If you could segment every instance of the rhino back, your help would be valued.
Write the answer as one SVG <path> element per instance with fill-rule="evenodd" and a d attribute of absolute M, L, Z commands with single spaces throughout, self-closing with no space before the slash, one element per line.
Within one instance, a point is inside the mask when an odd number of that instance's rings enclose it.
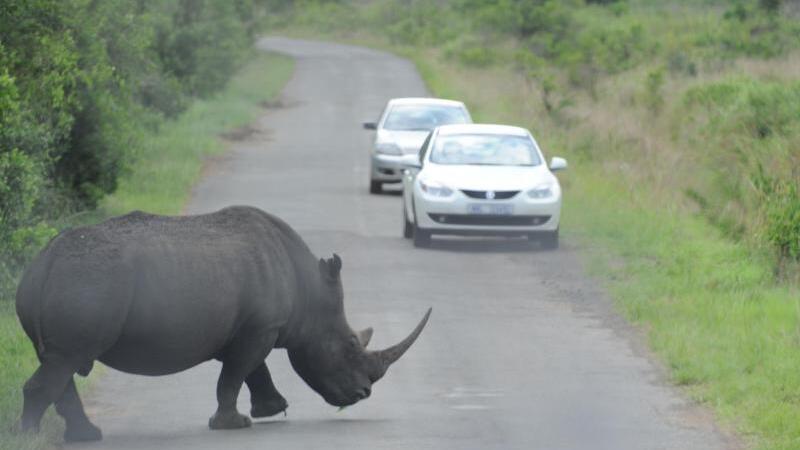
<path fill-rule="evenodd" d="M 234 207 L 210 214 L 180 217 L 157 216 L 138 212 L 115 218 L 95 226 L 79 228 L 63 234 L 51 247 L 49 257 L 52 261 L 44 291 L 43 332 L 48 340 L 70 352 L 82 348 L 96 354 L 88 355 L 123 371 L 153 375 L 177 372 L 211 358 L 220 352 L 242 326 L 255 324 L 266 327 L 280 327 L 289 318 L 297 294 L 297 260 L 303 266 L 313 259 L 305 244 L 285 223 L 254 208 Z"/>

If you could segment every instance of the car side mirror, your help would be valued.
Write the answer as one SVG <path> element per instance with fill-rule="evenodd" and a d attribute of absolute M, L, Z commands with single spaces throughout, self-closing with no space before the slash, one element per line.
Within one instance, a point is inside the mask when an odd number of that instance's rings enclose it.
<path fill-rule="evenodd" d="M 400 162 L 401 166 L 405 169 L 419 169 L 421 166 L 421 162 L 418 154 L 406 154 L 401 157 Z"/>
<path fill-rule="evenodd" d="M 564 170 L 568 168 L 568 164 L 566 160 L 560 157 L 553 157 L 551 160 L 550 165 L 549 167 L 551 171 L 555 171 Z"/>
<path fill-rule="evenodd" d="M 373 122 L 364 122 L 363 124 L 363 128 L 367 130 L 376 130 L 377 128 L 377 123 Z"/>

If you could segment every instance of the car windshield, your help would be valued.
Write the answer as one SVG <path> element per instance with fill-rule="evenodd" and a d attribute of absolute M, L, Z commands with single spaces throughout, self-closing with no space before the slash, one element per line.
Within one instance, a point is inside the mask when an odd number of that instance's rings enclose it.
<path fill-rule="evenodd" d="M 430 161 L 437 164 L 454 165 L 499 165 L 522 166 L 535 166 L 541 163 L 538 152 L 533 141 L 527 136 L 502 135 L 497 134 L 459 134 L 439 136 L 435 143 L 430 157 Z"/>
<path fill-rule="evenodd" d="M 468 123 L 469 118 L 464 109 L 457 106 L 431 105 L 395 105 L 390 111 L 383 125 L 384 129 L 396 131 L 430 131 L 434 128 L 441 125 Z"/>

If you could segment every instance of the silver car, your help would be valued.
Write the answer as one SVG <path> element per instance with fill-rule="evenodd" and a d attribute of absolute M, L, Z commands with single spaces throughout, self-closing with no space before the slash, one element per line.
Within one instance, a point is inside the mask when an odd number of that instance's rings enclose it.
<path fill-rule="evenodd" d="M 375 138 L 371 154 L 370 185 L 370 193 L 381 193 L 383 183 L 401 183 L 404 167 L 402 161 L 404 155 L 418 153 L 425 139 L 434 128 L 441 125 L 472 123 L 471 117 L 465 105 L 457 101 L 433 98 L 395 98 L 388 102 L 378 122 L 368 122 L 363 124 L 365 129 L 376 130 Z"/>

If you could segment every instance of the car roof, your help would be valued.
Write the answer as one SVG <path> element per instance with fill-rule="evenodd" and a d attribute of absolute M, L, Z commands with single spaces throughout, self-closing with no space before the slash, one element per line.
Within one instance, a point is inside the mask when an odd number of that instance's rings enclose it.
<path fill-rule="evenodd" d="M 468 134 L 496 134 L 522 136 L 528 136 L 529 132 L 525 128 L 514 126 L 494 124 L 454 124 L 450 125 L 443 125 L 438 127 L 439 135 Z"/>
<path fill-rule="evenodd" d="M 424 97 L 404 97 L 402 98 L 394 98 L 389 101 L 389 105 L 393 106 L 396 105 L 440 105 L 459 106 L 463 107 L 464 106 L 463 102 L 447 99 Z"/>

